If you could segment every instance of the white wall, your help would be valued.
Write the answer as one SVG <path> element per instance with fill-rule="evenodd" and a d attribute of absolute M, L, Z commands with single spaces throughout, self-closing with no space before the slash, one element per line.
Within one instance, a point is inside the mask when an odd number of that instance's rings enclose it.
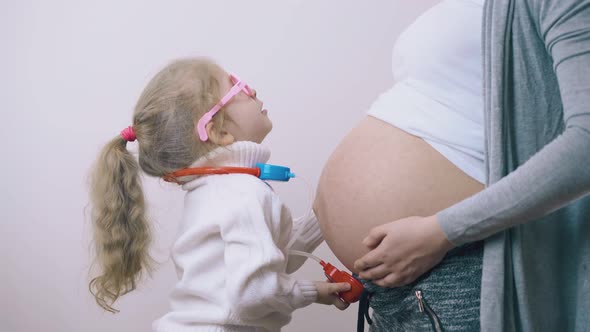
<path fill-rule="evenodd" d="M 164 264 L 135 292 L 122 298 L 117 306 L 122 312 L 115 315 L 101 312 L 87 291 L 89 259 L 89 222 L 84 212 L 87 202 L 87 172 L 100 147 L 130 123 L 133 106 L 144 85 L 156 71 L 173 58 L 194 55 L 209 55 L 256 87 L 269 110 L 275 128 L 266 141 L 273 151 L 272 163 L 288 165 L 315 186 L 323 165 L 340 138 L 359 120 L 378 93 L 391 85 L 390 62 L 391 47 L 399 32 L 434 1 L 305 1 L 301 0 L 205 1 L 129 1 L 1 0 L 0 5 L 0 96 L 1 100 L 0 227 L 0 331 L 148 331 L 152 321 L 167 310 L 167 295 L 176 280 L 172 266 L 167 257 L 182 206 L 182 191 L 149 178 L 145 183 L 146 193 L 157 232 L 155 254 Z M 298 311 L 285 331 L 355 331 L 356 303 L 343 313 L 328 306 L 314 305 Z M 306 204 L 305 188 L 298 182 L 277 186 L 297 216 L 302 213 Z M 310 261 L 297 273 L 304 278 L 323 279 L 320 267 Z M 337 263 L 326 246 L 322 245 L 315 254 Z"/>

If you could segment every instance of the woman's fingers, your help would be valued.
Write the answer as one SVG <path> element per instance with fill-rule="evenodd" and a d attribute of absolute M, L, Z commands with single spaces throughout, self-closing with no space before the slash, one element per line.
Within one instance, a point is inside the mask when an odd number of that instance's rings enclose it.
<path fill-rule="evenodd" d="M 387 234 L 387 232 L 385 228 L 380 226 L 377 226 L 370 231 L 368 236 L 363 239 L 362 243 L 371 249 L 373 249 L 379 245 L 383 239 Z"/>
<path fill-rule="evenodd" d="M 384 243 L 383 239 L 386 234 L 380 231 L 373 232 L 373 230 L 370 232 L 374 235 L 369 235 L 362 243 L 372 243 L 378 239 L 379 243 L 369 252 L 359 259 L 354 262 L 354 268 L 358 271 L 362 271 L 381 265 L 383 262 L 384 253 L 386 249 Z"/>
<path fill-rule="evenodd" d="M 379 247 L 375 248 L 377 249 L 374 249 L 359 259 L 355 261 L 354 266 L 355 269 L 360 272 L 382 264 L 381 254 L 379 251 Z"/>
<path fill-rule="evenodd" d="M 378 279 L 372 280 L 373 283 L 381 287 L 399 287 L 405 285 L 400 282 L 400 276 L 393 273 L 390 274 L 388 274 L 382 278 Z"/>
<path fill-rule="evenodd" d="M 359 271 L 359 277 L 363 279 L 372 280 L 381 279 L 383 278 L 392 272 L 385 264 L 379 264 L 379 265 L 371 267 L 363 271 Z"/>
<path fill-rule="evenodd" d="M 363 244 L 372 249 L 371 251 L 359 259 L 354 264 L 354 268 L 358 271 L 362 271 L 372 267 L 374 267 L 384 263 L 384 259 L 392 248 L 392 244 L 386 242 L 391 242 L 391 235 L 396 235 L 396 221 L 395 221 L 378 226 L 372 229 L 367 237 L 363 240 Z"/>

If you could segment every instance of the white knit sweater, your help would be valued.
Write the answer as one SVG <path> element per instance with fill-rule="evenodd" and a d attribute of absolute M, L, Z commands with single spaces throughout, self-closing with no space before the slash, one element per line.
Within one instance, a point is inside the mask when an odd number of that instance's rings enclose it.
<path fill-rule="evenodd" d="M 294 225 L 289 211 L 269 185 L 254 176 L 241 174 L 184 177 L 186 194 L 184 215 L 180 227 L 179 235 L 172 249 L 172 257 L 175 264 L 179 280 L 171 295 L 171 311 L 153 323 L 153 330 L 160 332 L 209 331 L 278 331 L 290 321 L 292 311 L 310 304 L 317 298 L 317 290 L 313 282 L 308 280 L 298 280 L 288 274 L 299 268 L 304 263 L 302 259 L 288 260 L 288 248 L 311 252 L 323 241 L 316 218 L 313 216 Z M 229 166 L 252 167 L 259 162 L 264 163 L 269 159 L 270 151 L 261 145 L 251 142 L 237 142 L 227 147 L 219 148 L 196 162 L 193 166 Z M 292 236 L 300 228 L 300 236 L 290 248 L 286 247 Z"/>

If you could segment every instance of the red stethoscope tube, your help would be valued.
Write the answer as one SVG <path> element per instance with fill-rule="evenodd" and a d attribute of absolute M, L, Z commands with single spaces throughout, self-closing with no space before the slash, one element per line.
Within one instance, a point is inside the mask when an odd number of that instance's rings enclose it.
<path fill-rule="evenodd" d="M 163 177 L 164 181 L 169 182 L 178 183 L 177 178 L 185 176 L 201 175 L 224 174 L 236 174 L 234 173 L 254 175 L 254 176 L 259 177 L 260 175 L 260 168 L 233 167 L 199 167 L 195 168 L 187 168 L 176 171 L 172 173 L 167 174 Z"/>

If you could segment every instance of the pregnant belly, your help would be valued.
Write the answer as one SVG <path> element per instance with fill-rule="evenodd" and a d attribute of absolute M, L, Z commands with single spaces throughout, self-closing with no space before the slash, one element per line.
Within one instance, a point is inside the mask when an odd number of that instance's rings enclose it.
<path fill-rule="evenodd" d="M 314 207 L 323 233 L 327 243 L 339 260 L 350 270 L 354 272 L 353 263 L 369 250 L 360 243 L 373 227 L 408 216 L 426 216 L 431 215 L 483 189 L 483 185 L 465 174 L 423 140 L 375 118 L 368 116 L 344 138 L 327 161 L 320 178 Z"/>

